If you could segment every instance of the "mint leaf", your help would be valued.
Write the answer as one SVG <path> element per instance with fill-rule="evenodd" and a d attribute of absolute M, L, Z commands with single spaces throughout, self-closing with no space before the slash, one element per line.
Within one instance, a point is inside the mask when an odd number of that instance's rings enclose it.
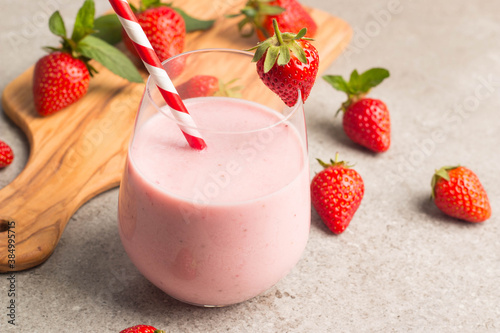
<path fill-rule="evenodd" d="M 213 25 L 215 21 L 216 20 L 200 20 L 195 18 L 191 16 L 181 9 L 179 8 L 174 8 L 174 10 L 182 16 L 185 22 L 186 31 L 187 33 L 200 30 L 206 30 L 210 29 Z"/>
<path fill-rule="evenodd" d="M 167 4 L 162 4 L 160 0 L 142 0 L 140 6 L 140 10 L 143 11 L 152 7 L 157 7 L 161 5 L 165 5 Z"/>
<path fill-rule="evenodd" d="M 321 77 L 327 82 L 335 89 L 346 93 L 349 94 L 349 88 L 348 84 L 342 76 L 338 75 L 325 75 Z"/>
<path fill-rule="evenodd" d="M 66 36 L 66 30 L 64 22 L 62 17 L 59 11 L 57 11 L 53 13 L 49 19 L 49 28 L 52 33 L 58 36 L 65 38 Z"/>
<path fill-rule="evenodd" d="M 352 72 L 349 80 L 348 85 L 350 89 L 350 93 L 352 94 L 356 94 L 361 93 L 361 82 L 359 74 L 357 70 L 353 70 L 353 72 Z"/>
<path fill-rule="evenodd" d="M 278 15 L 282 13 L 287 9 L 284 8 L 279 6 L 267 5 L 260 5 L 258 12 L 259 14 L 266 15 Z"/>
<path fill-rule="evenodd" d="M 143 79 L 137 69 L 125 54 L 124 54 L 116 48 L 102 40 L 89 34 L 78 43 L 77 51 L 86 57 L 93 59 L 97 61 L 114 73 L 132 82 L 142 83 Z"/>
<path fill-rule="evenodd" d="M 385 79 L 390 75 L 388 70 L 381 68 L 373 68 L 371 69 L 366 71 L 360 75 L 361 87 L 362 92 L 366 92 L 372 88 L 378 85 Z"/>
<path fill-rule="evenodd" d="M 140 11 L 139 10 L 134 4 L 130 3 L 129 4 L 129 5 L 131 8 L 134 14 L 136 14 Z"/>
<path fill-rule="evenodd" d="M 241 13 L 245 15 L 246 17 L 250 19 L 251 18 L 255 18 L 257 16 L 258 12 L 256 8 L 250 7 L 246 7 L 242 9 L 241 8 Z"/>
<path fill-rule="evenodd" d="M 95 6 L 93 0 L 86 0 L 79 10 L 75 22 L 71 39 L 77 43 L 81 40 L 86 36 L 94 32 L 93 30 L 94 26 Z"/>
<path fill-rule="evenodd" d="M 94 29 L 96 32 L 92 35 L 99 38 L 112 45 L 116 44 L 122 40 L 122 26 L 116 14 L 110 14 L 96 18 L 94 24 Z"/>
<path fill-rule="evenodd" d="M 348 96 L 348 100 L 344 103 L 340 110 L 345 110 L 354 101 L 364 96 L 374 87 L 381 83 L 385 78 L 389 77 L 389 73 L 386 69 L 380 68 L 373 68 L 364 72 L 360 75 L 357 70 L 353 70 L 351 74 L 348 82 L 340 76 L 336 75 L 329 75 L 323 76 L 323 79 L 329 83 L 335 89 L 345 92 Z"/>

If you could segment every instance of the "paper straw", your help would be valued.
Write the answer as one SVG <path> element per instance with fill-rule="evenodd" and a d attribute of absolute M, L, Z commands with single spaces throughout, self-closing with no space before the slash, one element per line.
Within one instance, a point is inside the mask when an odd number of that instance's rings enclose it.
<path fill-rule="evenodd" d="M 132 11 L 130 6 L 126 0 L 109 0 L 121 23 L 127 34 L 132 41 L 140 57 L 159 90 L 165 101 L 170 108 L 174 117 L 178 122 L 181 130 L 190 146 L 195 149 L 202 150 L 206 147 L 206 143 L 202 138 L 200 134 L 195 128 L 195 124 L 193 120 L 180 97 L 162 65 L 157 55 L 142 28 L 139 24 L 135 15 Z"/>

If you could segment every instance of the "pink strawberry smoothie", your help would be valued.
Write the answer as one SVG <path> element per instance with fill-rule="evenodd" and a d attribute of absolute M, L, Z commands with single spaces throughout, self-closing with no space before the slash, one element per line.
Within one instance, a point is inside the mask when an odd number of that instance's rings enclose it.
<path fill-rule="evenodd" d="M 310 221 L 309 174 L 306 149 L 297 130 L 277 113 L 260 105 L 236 99 L 211 97 L 186 100 L 186 105 L 200 129 L 210 127 L 210 131 L 199 130 L 208 146 L 205 150 L 199 151 L 189 148 L 175 123 L 164 114 L 158 113 L 136 128 L 120 190 L 119 207 L 119 233 L 128 256 L 145 277 L 172 297 L 188 303 L 210 306 L 235 304 L 256 296 L 272 286 L 288 273 L 298 261 L 307 243 Z"/>

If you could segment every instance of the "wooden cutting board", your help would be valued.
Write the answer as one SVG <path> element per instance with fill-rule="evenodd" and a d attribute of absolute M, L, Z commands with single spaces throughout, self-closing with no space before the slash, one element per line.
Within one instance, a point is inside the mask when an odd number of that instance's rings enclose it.
<path fill-rule="evenodd" d="M 32 94 L 32 67 L 9 84 L 5 89 L 2 96 L 3 111 L 26 133 L 30 146 L 30 154 L 26 167 L 15 180 L 0 191 L 0 272 L 24 270 L 43 263 L 52 254 L 70 218 L 81 205 L 98 194 L 119 185 L 137 109 L 144 89 L 144 84 L 134 84 L 114 75 L 104 68 L 96 64 L 100 73 L 92 79 L 87 95 L 79 101 L 66 109 L 48 117 L 39 117 L 34 109 Z M 227 19 L 223 15 L 237 12 L 246 0 L 212 0 L 208 1 L 184 0 L 181 8 L 196 17 L 204 19 L 217 19 L 214 27 L 209 31 L 192 33 L 187 36 L 185 50 L 219 47 L 223 48 L 246 49 L 258 43 L 256 38 L 240 38 L 236 26 L 238 19 Z M 320 73 L 324 71 L 341 52 L 352 36 L 352 31 L 347 22 L 316 9 L 311 9 L 311 13 L 320 28 L 313 43 L 320 53 Z M 9 233 L 15 232 L 15 246 L 9 248 L 7 226 L 15 225 Z M 9 261 L 9 256 L 15 253 L 15 263 Z"/>

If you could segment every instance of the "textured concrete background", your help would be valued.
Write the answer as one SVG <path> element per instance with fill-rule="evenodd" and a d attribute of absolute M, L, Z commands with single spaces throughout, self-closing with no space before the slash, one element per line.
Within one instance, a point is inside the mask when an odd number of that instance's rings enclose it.
<path fill-rule="evenodd" d="M 390 0 L 303 0 L 305 4 L 323 9 L 348 21 L 355 30 L 354 39 L 346 52 L 327 70 L 327 74 L 349 74 L 354 67 L 362 71 L 377 65 L 390 69 L 391 77 L 371 95 L 387 101 L 392 117 L 392 146 L 386 154 L 374 155 L 353 145 L 342 132 L 340 119 L 334 119 L 335 110 L 344 98 L 321 80 L 317 82 L 306 105 L 312 171 L 320 171 L 313 158 L 329 159 L 339 150 L 342 157 L 354 163 L 365 181 L 366 191 L 362 204 L 346 232 L 339 236 L 332 235 L 322 224 L 314 212 L 309 242 L 303 257 L 291 274 L 261 296 L 235 306 L 219 309 L 203 309 L 182 304 L 168 297 L 141 276 L 124 254 L 117 233 L 117 189 L 108 191 L 87 203 L 73 216 L 54 254 L 44 265 L 17 275 L 17 327 L 7 326 L 8 281 L 0 277 L 0 331 L 39 332 L 114 332 L 136 323 L 149 323 L 172 332 L 431 332 L 499 332 L 500 325 L 500 179 L 498 175 L 500 134 L 500 1 Z M 43 55 L 41 46 L 57 43 L 46 27 L 45 7 L 55 3 L 65 17 L 73 18 L 82 1 L 58 0 L 0 0 L 0 90 Z M 467 224 L 444 216 L 428 201 L 432 172 L 441 166 L 458 163 L 468 166 L 478 174 L 490 197 L 494 216 L 482 225 Z M 0 139 L 10 143 L 16 154 L 14 165 L 0 171 L 0 187 L 5 186 L 18 175 L 26 162 L 29 149 L 23 133 L 2 113 L 0 117 Z M 99 14 L 109 9 L 107 0 L 97 0 Z"/>

